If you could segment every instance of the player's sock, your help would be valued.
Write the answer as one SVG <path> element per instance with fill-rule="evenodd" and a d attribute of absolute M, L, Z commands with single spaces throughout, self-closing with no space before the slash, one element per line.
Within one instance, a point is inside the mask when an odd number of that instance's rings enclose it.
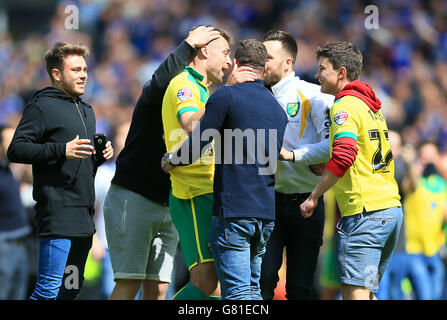
<path fill-rule="evenodd" d="M 222 300 L 222 297 L 218 296 L 208 296 L 208 300 Z"/>
<path fill-rule="evenodd" d="M 202 291 L 193 284 L 189 282 L 188 282 L 185 287 L 179 290 L 173 298 L 173 300 L 206 300 L 209 298 Z"/>

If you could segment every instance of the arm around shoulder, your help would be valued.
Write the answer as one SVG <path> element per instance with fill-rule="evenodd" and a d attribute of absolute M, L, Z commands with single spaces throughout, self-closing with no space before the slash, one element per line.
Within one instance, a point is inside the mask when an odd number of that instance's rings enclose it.
<path fill-rule="evenodd" d="M 153 105 L 158 107 L 162 100 L 165 92 L 171 80 L 184 69 L 196 52 L 196 49 L 194 48 L 185 41 L 183 41 L 161 64 L 154 73 L 151 79 L 146 82 L 143 87 L 139 103 L 143 102 L 144 103 Z"/>
<path fill-rule="evenodd" d="M 150 83 L 160 89 L 165 90 L 167 87 L 171 79 L 181 72 L 186 66 L 190 60 L 195 54 L 197 50 L 185 41 L 183 41 L 162 63 L 154 73 L 152 79 Z"/>

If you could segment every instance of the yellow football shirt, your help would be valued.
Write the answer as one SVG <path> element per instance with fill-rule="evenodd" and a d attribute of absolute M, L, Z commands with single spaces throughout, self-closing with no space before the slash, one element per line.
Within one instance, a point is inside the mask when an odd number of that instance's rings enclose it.
<path fill-rule="evenodd" d="M 426 178 L 421 178 L 418 184 L 416 191 L 408 195 L 404 200 L 406 247 L 407 252 L 411 254 L 423 254 L 427 256 L 434 256 L 445 242 L 445 236 L 443 232 L 443 217 L 447 202 L 447 184 L 439 175 L 432 175 Z"/>
<path fill-rule="evenodd" d="M 334 191 L 342 216 L 349 216 L 363 212 L 364 208 L 367 212 L 401 206 L 397 183 L 394 178 L 394 163 L 388 139 L 388 130 L 385 119 L 381 111 L 374 113 L 361 99 L 351 96 L 344 96 L 334 103 L 330 110 L 330 139 L 331 153 L 334 140 L 343 137 L 353 137 L 357 142 L 358 153 L 353 164 L 342 178 L 334 186 Z"/>
<path fill-rule="evenodd" d="M 209 91 L 206 85 L 202 81 L 204 77 L 191 67 L 186 67 L 184 71 L 172 79 L 163 98 L 162 109 L 162 116 L 166 148 L 168 152 L 174 152 L 181 146 L 188 136 L 186 132 L 182 127 L 179 121 L 180 115 L 187 111 L 195 111 L 204 108 L 209 97 Z M 182 199 L 189 199 L 204 194 L 213 192 L 214 164 L 214 155 L 211 145 L 200 159 L 194 163 L 186 166 L 179 166 L 170 171 L 172 190 L 172 194 L 176 197 Z"/>

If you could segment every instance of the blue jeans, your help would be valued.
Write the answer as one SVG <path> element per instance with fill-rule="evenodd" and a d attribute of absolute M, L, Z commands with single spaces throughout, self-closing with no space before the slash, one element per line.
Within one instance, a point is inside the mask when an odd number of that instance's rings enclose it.
<path fill-rule="evenodd" d="M 274 221 L 254 218 L 225 218 L 221 216 L 213 216 L 212 219 L 210 240 L 215 262 L 216 271 L 220 282 L 222 299 L 233 300 L 262 300 L 259 283 L 261 268 L 262 256 L 264 255 L 266 245 L 274 226 Z"/>
<path fill-rule="evenodd" d="M 92 237 L 78 238 L 43 238 L 39 239 L 38 267 L 38 275 L 35 289 L 29 300 L 74 300 L 79 293 L 83 283 L 84 277 L 83 277 L 86 260 L 92 243 Z"/>
<path fill-rule="evenodd" d="M 340 283 L 345 284 L 369 288 L 375 294 L 378 290 L 378 286 L 385 271 L 390 257 L 398 238 L 402 221 L 402 207 L 394 207 L 392 208 L 370 212 L 365 212 L 345 217 L 340 220 L 337 226 L 336 248 L 337 266 Z"/>
<path fill-rule="evenodd" d="M 410 278 L 417 301 L 418 300 L 439 300 L 442 295 L 445 273 L 445 268 L 438 252 L 433 256 L 429 257 L 422 254 L 409 254 L 409 268 Z"/>
<path fill-rule="evenodd" d="M 113 271 L 110 258 L 109 250 L 107 249 L 106 248 L 106 253 L 102 260 L 102 264 L 101 285 L 101 290 L 102 298 L 106 300 L 111 294 L 115 286 L 114 276 L 113 275 Z"/>
<path fill-rule="evenodd" d="M 29 276 L 29 271 L 28 254 L 23 240 L 18 241 L 10 240 L 11 241 L 3 240 L 0 243 L 0 300 L 21 300 L 26 299 Z"/>
<path fill-rule="evenodd" d="M 409 268 L 409 255 L 403 251 L 393 252 L 391 256 L 387 267 L 380 283 L 378 291 L 376 295 L 379 300 L 404 300 L 404 294 L 402 290 L 402 281 L 408 276 Z"/>
<path fill-rule="evenodd" d="M 276 217 L 274 230 L 267 244 L 265 257 L 263 257 L 260 283 L 262 296 L 266 300 L 272 300 L 274 296 L 274 290 L 279 280 L 278 272 L 282 266 L 283 260 L 283 251 L 286 246 L 286 296 L 288 300 L 304 300 L 312 298 L 312 291 L 320 247 L 322 245 L 325 213 L 324 210 L 324 200 L 320 198 L 312 216 L 306 219 L 301 216 L 299 205 L 308 198 L 309 194 L 298 194 L 297 199 L 289 200 L 284 199 L 276 192 L 275 203 Z"/>

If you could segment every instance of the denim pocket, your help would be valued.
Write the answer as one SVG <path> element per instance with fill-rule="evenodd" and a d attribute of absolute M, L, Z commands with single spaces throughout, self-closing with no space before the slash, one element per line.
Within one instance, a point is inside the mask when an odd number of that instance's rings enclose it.
<path fill-rule="evenodd" d="M 273 220 L 264 225 L 262 232 L 262 237 L 260 243 L 261 245 L 265 246 L 267 243 L 273 231 L 275 225 Z"/>
<path fill-rule="evenodd" d="M 340 219 L 336 226 L 337 231 L 338 231 L 346 235 L 350 235 L 343 229 L 344 225 L 344 221 L 342 220 L 345 218 Z"/>
<path fill-rule="evenodd" d="M 371 229 L 375 230 L 374 236 L 376 240 L 385 243 L 393 229 L 395 228 L 396 222 L 396 217 L 392 215 L 380 213 L 376 213 L 368 216 L 368 223 Z"/>
<path fill-rule="evenodd" d="M 336 227 L 337 231 L 338 231 L 347 236 L 350 236 L 357 226 L 361 218 L 361 214 L 356 214 L 352 216 L 343 217 L 337 224 Z"/>
<path fill-rule="evenodd" d="M 275 225 L 275 222 L 273 221 L 268 222 L 265 226 L 265 228 L 273 230 Z"/>
<path fill-rule="evenodd" d="M 237 220 L 233 221 L 232 219 L 225 219 L 224 231 L 225 237 L 225 242 L 228 246 L 236 248 L 245 248 L 250 246 L 249 239 L 253 233 L 254 227 L 253 222 L 246 220 Z"/>
<path fill-rule="evenodd" d="M 382 214 L 374 215 L 374 214 L 369 217 L 369 220 L 373 222 L 377 222 L 383 225 L 387 224 L 388 223 L 393 222 L 395 219 L 396 218 L 392 215 L 386 215 Z"/>

